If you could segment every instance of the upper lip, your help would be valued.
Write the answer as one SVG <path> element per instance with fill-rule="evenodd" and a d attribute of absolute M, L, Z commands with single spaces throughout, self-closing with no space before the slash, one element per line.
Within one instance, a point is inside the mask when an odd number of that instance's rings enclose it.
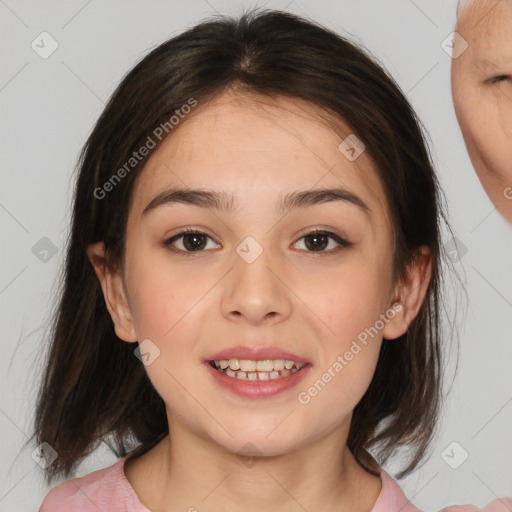
<path fill-rule="evenodd" d="M 258 347 L 258 348 L 245 345 L 239 345 L 234 347 L 228 348 L 211 355 L 206 358 L 206 362 L 232 359 L 261 360 L 271 360 L 280 359 L 289 360 L 300 363 L 308 363 L 308 360 L 293 353 L 274 346 Z"/>

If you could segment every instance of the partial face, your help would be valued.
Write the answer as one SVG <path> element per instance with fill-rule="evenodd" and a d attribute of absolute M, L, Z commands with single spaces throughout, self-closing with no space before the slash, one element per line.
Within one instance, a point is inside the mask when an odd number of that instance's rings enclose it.
<path fill-rule="evenodd" d="M 468 42 L 468 48 L 457 58 L 453 59 L 452 68 L 452 89 L 456 113 L 472 163 L 487 194 L 500 213 L 512 224 L 512 0 L 479 0 L 471 2 L 463 9 L 455 30 Z"/>
<path fill-rule="evenodd" d="M 351 413 L 370 384 L 378 358 L 383 334 L 391 338 L 399 336 L 383 318 L 392 318 L 392 232 L 384 192 L 365 152 L 351 162 L 337 149 L 342 138 L 295 104 L 280 99 L 279 105 L 225 95 L 209 105 L 200 107 L 154 152 L 136 183 L 128 220 L 125 268 L 126 291 L 134 326 L 134 341 L 151 340 L 161 354 L 145 368 L 156 390 L 166 403 L 171 432 L 175 422 L 235 453 L 250 441 L 265 455 L 284 453 L 349 425 Z M 259 349 L 269 347 L 292 354 L 289 358 L 308 363 L 293 376 L 295 385 L 270 396 L 242 396 L 220 383 L 239 378 L 219 374 L 208 363 L 216 353 L 241 345 Z M 232 196 L 232 213 L 183 202 L 167 202 L 143 212 L 155 198 L 170 188 L 207 190 Z M 282 197 L 302 191 L 325 189 L 344 189 L 359 199 L 311 203 L 285 212 L 278 208 Z M 250 380 L 248 370 L 245 374 L 246 391 L 262 384 Z M 307 392 L 319 378 L 326 385 L 318 392 Z M 365 345 L 361 333 L 376 326 L 379 334 L 367 335 Z M 316 229 L 329 235 L 311 235 Z M 322 377 L 331 368 L 331 378 Z"/>

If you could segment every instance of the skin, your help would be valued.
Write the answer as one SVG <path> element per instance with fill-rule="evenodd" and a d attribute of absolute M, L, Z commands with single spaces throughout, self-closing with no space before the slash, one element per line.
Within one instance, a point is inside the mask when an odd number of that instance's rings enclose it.
<path fill-rule="evenodd" d="M 459 57 L 452 60 L 452 90 L 456 114 L 470 158 L 482 185 L 491 201 L 502 216 L 512 225 L 512 34 L 512 0 L 479 0 L 468 2 L 461 11 L 455 30 L 468 42 L 468 47 Z"/>
<path fill-rule="evenodd" d="M 315 116 L 311 106 L 300 101 L 275 100 L 225 93 L 210 104 L 199 106 L 151 156 L 136 183 L 128 219 L 124 274 L 106 270 L 102 242 L 89 246 L 88 255 L 97 273 L 118 337 L 129 343 L 150 338 L 162 352 L 145 370 L 165 404 L 171 434 L 146 454 L 125 464 L 125 475 L 143 504 L 152 510 L 237 510 L 242 502 L 245 512 L 268 511 L 295 512 L 299 509 L 331 511 L 371 511 L 381 491 L 381 479 L 365 471 L 356 461 L 346 445 L 353 410 L 371 383 L 383 337 L 391 340 L 403 334 L 421 306 L 431 276 L 431 256 L 424 246 L 406 281 L 395 287 L 391 280 L 392 232 L 386 199 L 372 163 L 365 153 L 352 163 L 337 148 L 342 139 Z M 209 354 L 245 341 L 255 346 L 273 345 L 307 358 L 313 365 L 307 378 L 295 388 L 271 398 L 247 400 L 218 387 L 201 363 Z M 141 212 L 154 196 L 169 186 L 201 187 L 232 192 L 239 203 L 238 214 L 230 216 L 192 205 L 176 204 L 161 206 L 143 218 Z M 297 392 L 307 390 L 366 327 L 371 326 L 401 295 L 404 307 L 311 402 L 304 406 L 297 401 Z M 283 215 L 275 211 L 278 194 L 329 186 L 344 187 L 358 195 L 371 209 L 371 219 L 354 204 L 340 201 L 315 205 Z M 184 257 L 161 245 L 185 226 L 207 232 L 204 251 Z M 353 245 L 336 252 L 337 243 L 331 239 L 322 246 L 323 256 L 311 248 L 304 236 L 318 226 L 347 238 Z M 263 247 L 263 253 L 250 265 L 234 250 L 249 235 Z M 249 467 L 241 462 L 238 454 L 253 454 L 243 448 L 248 442 L 256 446 L 262 458 Z M 187 250 L 183 236 L 174 242 L 176 249 Z"/>

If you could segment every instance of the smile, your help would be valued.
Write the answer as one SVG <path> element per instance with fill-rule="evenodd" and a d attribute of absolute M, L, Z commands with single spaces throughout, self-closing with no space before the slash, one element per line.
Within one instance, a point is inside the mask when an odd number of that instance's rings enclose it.
<path fill-rule="evenodd" d="M 222 360 L 210 361 L 209 364 L 219 372 L 229 377 L 244 380 L 258 381 L 278 379 L 289 376 L 299 371 L 306 364 L 283 359 L 250 360 L 246 359 L 230 359 L 228 360 Z"/>

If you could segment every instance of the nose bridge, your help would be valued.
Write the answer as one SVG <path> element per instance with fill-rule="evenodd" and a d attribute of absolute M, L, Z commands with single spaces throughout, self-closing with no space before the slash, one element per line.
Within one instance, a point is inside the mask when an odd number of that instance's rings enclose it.
<path fill-rule="evenodd" d="M 229 290 L 223 300 L 223 313 L 228 316 L 241 315 L 251 322 L 256 323 L 263 320 L 267 316 L 287 316 L 290 311 L 290 300 L 286 287 L 278 277 L 280 265 L 276 259 L 278 252 L 266 247 L 252 236 L 247 236 L 236 248 L 236 256 L 234 260 L 234 267 L 231 273 Z M 270 237 L 265 240 L 270 244 Z"/>

